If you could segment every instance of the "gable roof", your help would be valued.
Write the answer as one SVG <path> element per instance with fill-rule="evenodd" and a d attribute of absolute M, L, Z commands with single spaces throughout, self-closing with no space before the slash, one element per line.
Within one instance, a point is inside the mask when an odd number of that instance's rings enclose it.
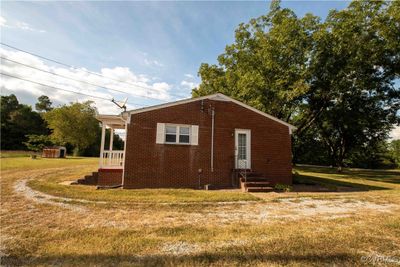
<path fill-rule="evenodd" d="M 259 110 L 243 103 L 239 101 L 225 95 L 221 93 L 217 93 L 215 94 L 209 95 L 201 97 L 180 100 L 163 104 L 157 105 L 126 111 L 126 113 L 132 114 L 136 114 L 149 111 L 170 107 L 174 106 L 193 102 L 206 99 L 212 100 L 223 101 L 233 102 L 234 103 L 250 110 L 263 116 L 280 123 L 288 127 L 289 127 L 290 131 L 297 129 L 296 127 L 273 116 Z"/>

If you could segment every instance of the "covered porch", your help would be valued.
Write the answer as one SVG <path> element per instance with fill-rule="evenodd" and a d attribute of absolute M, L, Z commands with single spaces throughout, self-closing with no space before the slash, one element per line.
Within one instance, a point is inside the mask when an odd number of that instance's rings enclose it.
<path fill-rule="evenodd" d="M 102 129 L 100 150 L 99 161 L 99 170 L 113 170 L 122 170 L 124 167 L 124 150 L 114 150 L 113 148 L 114 136 L 115 130 L 124 130 L 126 135 L 127 129 L 127 123 L 125 119 L 120 115 L 99 115 L 95 117 L 102 123 Z M 110 130 L 109 140 L 106 140 L 106 129 Z M 105 148 L 106 141 L 109 145 L 107 150 Z M 126 138 L 123 138 L 125 147 Z"/>

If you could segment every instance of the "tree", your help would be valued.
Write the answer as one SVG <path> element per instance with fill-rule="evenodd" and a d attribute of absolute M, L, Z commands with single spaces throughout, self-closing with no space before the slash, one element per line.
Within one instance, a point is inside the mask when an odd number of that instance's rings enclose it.
<path fill-rule="evenodd" d="M 102 128 L 98 126 L 98 134 L 97 134 L 95 142 L 91 145 L 82 151 L 81 151 L 80 155 L 83 156 L 93 156 L 98 157 L 100 153 L 101 137 Z M 124 150 L 124 142 L 120 137 L 119 135 L 115 134 L 114 133 L 113 144 L 113 149 L 116 150 Z M 106 128 L 105 139 L 105 140 L 109 140 L 110 136 L 110 130 Z M 105 141 L 105 150 L 109 149 L 109 142 Z"/>
<path fill-rule="evenodd" d="M 52 106 L 52 102 L 50 100 L 48 96 L 44 95 L 43 95 L 39 97 L 38 96 L 38 101 L 35 105 L 35 109 L 39 112 L 45 112 L 49 111 L 53 109 L 51 106 Z"/>
<path fill-rule="evenodd" d="M 28 140 L 25 142 L 24 143 L 28 149 L 33 151 L 38 152 L 42 151 L 44 147 L 53 145 L 53 143 L 48 135 L 27 135 Z"/>
<path fill-rule="evenodd" d="M 59 107 L 45 113 L 44 112 L 44 117 L 52 131 L 51 136 L 54 141 L 61 144 L 69 143 L 75 147 L 74 155 L 75 155 L 95 142 L 98 133 L 99 123 L 95 118 L 97 112 L 96 108 L 91 106 L 92 102 L 88 101 L 83 103 L 73 103 Z"/>
<path fill-rule="evenodd" d="M 385 37 L 381 30 L 386 28 L 391 16 L 386 3 L 377 1 L 363 2 L 351 2 L 347 9 L 340 11 L 332 11 L 316 36 L 316 50 L 313 54 L 310 67 L 314 76 L 310 84 L 311 94 L 306 99 L 311 114 L 318 114 L 317 127 L 317 132 L 323 140 L 329 152 L 332 164 L 341 168 L 346 157 L 354 150 L 364 147 L 369 147 L 388 138 L 388 134 L 393 124 L 400 122 L 397 112 L 399 108 L 400 93 L 399 89 L 395 87 L 394 82 L 399 76 L 399 50 L 392 44 L 392 40 Z"/>
<path fill-rule="evenodd" d="M 396 163 L 398 168 L 400 168 L 400 140 L 393 140 L 389 145 L 389 150 L 391 155 Z"/>
<path fill-rule="evenodd" d="M 193 96 L 199 96 L 217 92 L 221 92 L 286 121 L 292 121 L 292 116 L 298 112 L 299 105 L 303 102 L 304 94 L 310 90 L 307 82 L 310 78 L 310 74 L 307 68 L 311 51 L 313 47 L 313 33 L 318 27 L 318 18 L 309 14 L 300 19 L 289 9 L 280 9 L 278 1 L 274 1 L 271 6 L 271 11 L 266 15 L 252 20 L 247 24 L 240 24 L 235 33 L 235 43 L 226 47 L 225 52 L 218 57 L 218 65 L 201 64 L 199 72 L 202 81 L 198 88 L 193 89 Z"/>
<path fill-rule="evenodd" d="M 313 138 L 325 147 L 331 164 L 340 168 L 353 151 L 376 144 L 386 139 L 393 124 L 400 123 L 398 112 L 400 105 L 400 91 L 394 82 L 399 78 L 400 62 L 400 2 L 366 1 L 356 1 L 351 3 L 347 9 L 340 11 L 331 11 L 325 22 L 310 14 L 298 19 L 292 10 L 280 8 L 279 1 L 274 1 L 268 14 L 252 20 L 247 24 L 241 24 L 236 31 L 234 44 L 227 46 L 224 53 L 218 57 L 218 65 L 201 64 L 199 71 L 202 83 L 192 91 L 193 97 L 219 92 L 229 95 L 254 107 L 271 114 L 298 127 L 294 135 L 295 155 L 299 155 L 296 150 L 305 151 L 307 147 L 300 147 L 308 144 Z M 301 142 L 301 138 L 308 138 L 307 142 Z"/>
<path fill-rule="evenodd" d="M 44 121 L 39 113 L 32 111 L 31 106 L 20 104 L 14 94 L 7 96 L 1 96 L 1 149 L 15 150 L 26 149 L 26 148 L 23 142 L 27 141 L 26 135 L 33 134 L 40 135 L 44 134 L 44 135 L 48 134 L 48 130 Z"/>

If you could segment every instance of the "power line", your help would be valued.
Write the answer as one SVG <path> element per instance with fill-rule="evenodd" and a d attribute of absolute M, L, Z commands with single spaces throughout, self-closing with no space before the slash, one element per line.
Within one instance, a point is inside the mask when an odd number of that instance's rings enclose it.
<path fill-rule="evenodd" d="M 26 53 L 40 58 L 60 65 L 70 68 L 88 73 L 94 75 L 108 79 L 121 83 L 123 83 L 127 84 L 131 86 L 135 86 L 141 88 L 149 90 L 151 90 L 158 93 L 158 91 L 153 88 L 143 86 L 124 81 L 117 79 L 105 76 L 101 74 L 83 69 L 82 68 L 78 68 L 68 64 L 39 55 L 34 53 L 29 52 L 25 50 L 0 42 L 1 45 L 14 49 L 18 51 Z M 180 98 L 184 97 L 179 95 L 174 94 L 169 94 L 171 95 Z"/>
<path fill-rule="evenodd" d="M 21 80 L 39 85 L 58 90 L 69 92 L 81 95 L 86 96 L 93 98 L 101 99 L 102 100 L 110 101 L 112 100 L 104 97 L 103 97 L 91 95 L 83 93 L 65 89 L 37 82 L 33 81 L 27 79 L 12 75 L 1 72 L 0 73 L 0 74 L 6 76 Z M 128 104 L 140 106 L 144 107 L 145 106 L 140 104 L 134 103 L 130 103 Z"/>
<path fill-rule="evenodd" d="M 96 84 L 85 81 L 80 80 L 70 77 L 59 74 L 49 71 L 45 70 L 32 66 L 16 61 L 10 59 L 5 57 L 0 56 L 1 59 L 5 60 L 33 69 L 43 72 L 47 73 L 64 78 L 83 83 L 93 86 L 94 86 L 108 90 L 114 91 L 125 94 L 130 94 L 137 97 L 146 98 L 160 101 L 164 101 L 153 97 L 137 95 L 125 92 L 121 90 L 111 88 Z"/>

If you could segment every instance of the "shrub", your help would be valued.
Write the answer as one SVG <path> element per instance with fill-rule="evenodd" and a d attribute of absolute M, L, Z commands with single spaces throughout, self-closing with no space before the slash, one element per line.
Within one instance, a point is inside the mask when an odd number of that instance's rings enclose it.
<path fill-rule="evenodd" d="M 292 191 L 292 186 L 285 184 L 278 184 L 280 183 L 276 184 L 274 188 L 275 188 L 275 190 L 283 191 L 284 192 L 288 192 Z"/>
<path fill-rule="evenodd" d="M 49 136 L 43 135 L 26 135 L 26 136 L 28 139 L 28 141 L 23 143 L 29 150 L 37 152 L 40 152 L 44 147 L 53 145 L 53 142 L 51 141 Z"/>

